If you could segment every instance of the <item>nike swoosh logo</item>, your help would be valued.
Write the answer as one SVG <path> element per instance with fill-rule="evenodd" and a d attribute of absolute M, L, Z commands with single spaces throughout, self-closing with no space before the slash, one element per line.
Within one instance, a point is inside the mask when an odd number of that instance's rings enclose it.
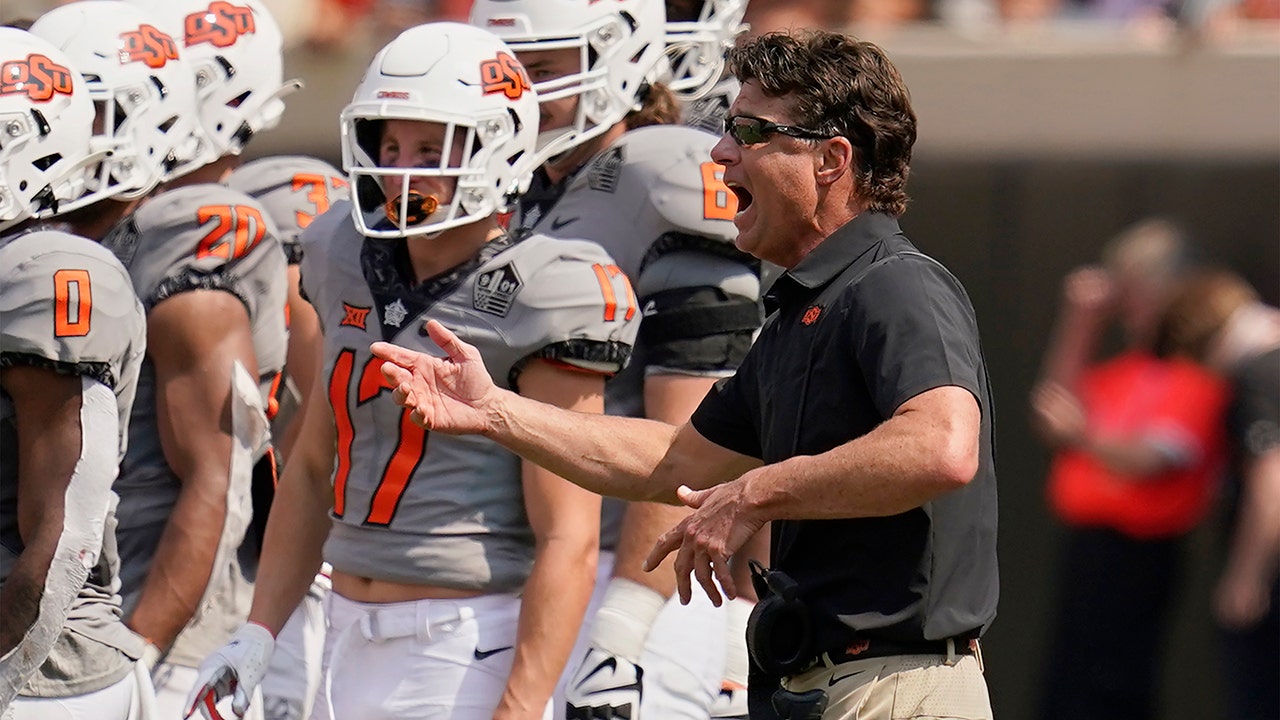
<path fill-rule="evenodd" d="M 556 231 L 571 223 L 575 222 L 580 218 L 576 217 L 566 219 L 556 218 L 551 221 L 550 228 L 552 231 Z"/>
<path fill-rule="evenodd" d="M 477 647 L 474 651 L 474 656 L 476 660 L 482 661 L 493 655 L 512 649 L 513 646 L 503 646 L 491 650 L 483 651 Z"/>
<path fill-rule="evenodd" d="M 604 659 L 589 673 L 578 683 L 580 684 L 584 683 L 596 674 L 607 668 L 617 670 L 617 659 L 611 656 Z M 637 680 L 632 683 L 625 686 L 612 687 L 586 693 L 586 695 L 595 695 L 611 693 L 621 690 L 627 690 L 634 689 L 641 692 L 643 686 L 641 677 L 637 677 Z"/>
<path fill-rule="evenodd" d="M 860 670 L 840 676 L 833 675 L 828 682 L 828 687 L 833 687 L 838 683 L 866 672 L 865 670 Z"/>

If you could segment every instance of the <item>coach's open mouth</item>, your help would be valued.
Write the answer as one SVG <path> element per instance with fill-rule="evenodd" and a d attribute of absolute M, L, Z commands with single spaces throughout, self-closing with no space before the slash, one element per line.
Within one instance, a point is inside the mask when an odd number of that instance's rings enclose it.
<path fill-rule="evenodd" d="M 735 183 L 729 182 L 727 185 L 737 198 L 738 205 L 737 212 L 742 213 L 750 206 L 753 200 L 752 194 L 742 186 Z"/>

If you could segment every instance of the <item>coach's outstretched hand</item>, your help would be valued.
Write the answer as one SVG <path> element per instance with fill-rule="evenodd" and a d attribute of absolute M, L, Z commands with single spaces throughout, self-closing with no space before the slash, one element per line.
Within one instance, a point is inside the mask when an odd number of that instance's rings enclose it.
<path fill-rule="evenodd" d="M 489 407 L 499 390 L 494 384 L 477 349 L 461 340 L 436 320 L 429 320 L 426 326 L 427 334 L 447 355 L 442 359 L 384 342 L 377 342 L 370 345 L 373 355 L 383 360 L 382 373 L 393 390 L 392 397 L 396 404 L 410 410 L 412 421 L 431 431 L 452 434 L 483 434 L 490 423 Z"/>

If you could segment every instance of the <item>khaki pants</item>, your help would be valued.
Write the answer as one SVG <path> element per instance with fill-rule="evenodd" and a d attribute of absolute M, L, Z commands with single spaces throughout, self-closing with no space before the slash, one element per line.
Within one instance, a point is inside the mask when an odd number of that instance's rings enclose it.
<path fill-rule="evenodd" d="M 783 689 L 799 693 L 819 688 L 828 695 L 828 704 L 821 720 L 993 720 L 990 699 L 979 658 L 973 655 L 953 656 L 950 661 L 943 655 L 909 655 L 865 659 L 832 665 L 821 664 L 805 672 L 783 680 Z"/>

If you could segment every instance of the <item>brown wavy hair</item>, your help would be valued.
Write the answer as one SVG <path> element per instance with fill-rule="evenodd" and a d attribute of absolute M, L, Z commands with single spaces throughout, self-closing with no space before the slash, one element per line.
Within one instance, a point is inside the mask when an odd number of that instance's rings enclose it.
<path fill-rule="evenodd" d="M 678 123 L 680 119 L 680 107 L 674 92 L 663 83 L 655 83 L 645 88 L 641 107 L 629 113 L 624 120 L 627 130 L 631 130 L 652 125 L 669 125 Z"/>
<path fill-rule="evenodd" d="M 856 181 L 859 194 L 868 202 L 868 209 L 899 216 L 905 212 L 908 201 L 906 190 L 912 148 L 917 136 L 916 121 L 908 90 L 895 66 L 877 45 L 834 32 L 816 30 L 799 32 L 776 32 L 740 39 L 728 54 L 728 68 L 743 83 L 754 81 L 767 97 L 791 97 L 796 122 L 811 129 L 847 138 L 856 150 Z"/>

